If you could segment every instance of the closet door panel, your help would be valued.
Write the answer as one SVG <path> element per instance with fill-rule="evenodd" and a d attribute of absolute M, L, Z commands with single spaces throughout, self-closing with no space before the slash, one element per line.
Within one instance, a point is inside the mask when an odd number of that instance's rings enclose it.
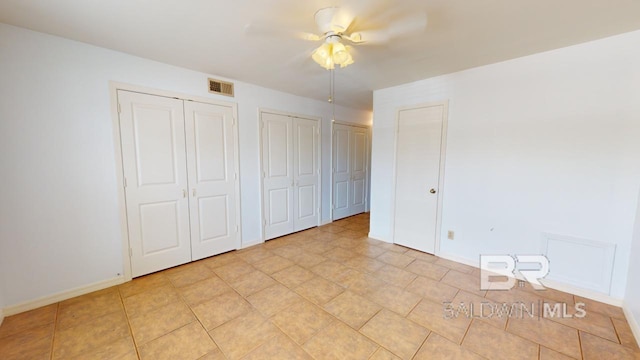
<path fill-rule="evenodd" d="M 262 113 L 262 154 L 263 176 L 263 208 L 265 240 L 285 235 L 294 231 L 294 211 L 293 207 L 294 197 L 293 152 L 293 144 L 292 123 L 289 117 L 277 114 Z"/>
<path fill-rule="evenodd" d="M 351 215 L 359 214 L 365 211 L 366 193 L 367 189 L 366 185 L 367 163 L 367 129 L 356 127 L 352 127 L 351 132 L 352 142 L 351 140 L 352 149 L 351 153 L 352 157 L 351 190 L 352 188 L 349 206 Z"/>
<path fill-rule="evenodd" d="M 187 164 L 189 183 L 191 232 L 191 246 L 192 260 L 197 260 L 231 250 L 239 247 L 238 228 L 236 216 L 236 187 L 234 128 L 233 112 L 232 107 L 194 102 L 184 102 Z"/>
<path fill-rule="evenodd" d="M 118 100 L 120 107 L 120 121 L 121 143 L 125 181 L 125 193 L 132 272 L 134 277 L 143 275 L 191 261 L 188 199 L 183 108 L 181 100 L 124 91 L 118 91 Z"/>
<path fill-rule="evenodd" d="M 351 141 L 352 142 L 350 127 L 345 125 L 335 124 L 333 134 L 333 190 L 334 194 L 333 201 L 333 219 L 335 220 L 346 217 L 351 215 L 350 205 L 350 199 L 352 195 L 351 173 L 352 159 L 351 153 L 352 149 Z"/>
<path fill-rule="evenodd" d="M 293 118 L 293 151 L 295 187 L 293 204 L 294 208 L 294 231 L 298 231 L 310 228 L 318 225 L 318 220 L 319 206 L 317 198 L 319 183 L 319 163 L 318 159 L 319 139 L 319 134 L 318 121 L 298 118 Z"/>

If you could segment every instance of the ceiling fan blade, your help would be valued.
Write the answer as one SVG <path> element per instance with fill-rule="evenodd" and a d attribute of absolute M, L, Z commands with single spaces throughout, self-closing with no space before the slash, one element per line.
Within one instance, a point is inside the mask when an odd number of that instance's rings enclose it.
<path fill-rule="evenodd" d="M 311 41 L 320 41 L 324 39 L 324 37 L 316 34 L 304 32 L 295 32 L 294 36 L 297 38 L 304 40 Z"/>
<path fill-rule="evenodd" d="M 349 36 L 343 36 L 343 38 L 348 40 L 356 44 L 380 44 L 388 42 L 390 38 L 388 29 L 384 29 L 382 30 L 374 30 L 362 31 L 353 33 Z"/>
<path fill-rule="evenodd" d="M 416 13 L 391 23 L 387 28 L 378 30 L 368 30 L 351 33 L 349 36 L 344 36 L 342 37 L 356 44 L 381 44 L 389 41 L 392 39 L 424 31 L 427 24 L 427 18 L 426 13 Z"/>
<path fill-rule="evenodd" d="M 427 24 L 427 13 L 418 13 L 416 14 L 412 14 L 399 20 L 392 22 L 388 29 L 389 34 L 390 38 L 395 38 L 404 36 L 425 31 Z"/>
<path fill-rule="evenodd" d="M 354 16 L 348 9 L 335 7 L 329 7 L 318 10 L 315 14 L 314 18 L 320 32 L 324 34 L 329 32 L 340 33 L 344 33 L 353 20 Z"/>
<path fill-rule="evenodd" d="M 355 18 L 357 12 L 352 8 L 345 6 L 346 7 L 337 8 L 333 15 L 332 22 L 332 26 L 331 30 L 337 33 L 345 33 Z"/>
<path fill-rule="evenodd" d="M 334 21 L 338 22 L 343 28 L 342 33 L 347 32 L 353 24 L 356 17 L 361 16 L 367 17 L 371 13 L 372 9 L 378 8 L 381 4 L 385 4 L 385 0 L 343 0 L 343 3 L 335 17 Z"/>
<path fill-rule="evenodd" d="M 323 37 L 312 33 L 303 32 L 296 30 L 280 26 L 279 24 L 268 23 L 264 22 L 253 22 L 246 25 L 244 31 L 246 35 L 251 36 L 271 37 L 286 38 L 294 38 L 311 41 L 318 41 L 323 39 Z"/>

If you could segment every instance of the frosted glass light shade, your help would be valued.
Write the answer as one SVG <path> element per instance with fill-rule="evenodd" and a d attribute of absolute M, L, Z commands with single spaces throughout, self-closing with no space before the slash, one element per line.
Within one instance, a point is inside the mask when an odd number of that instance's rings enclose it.
<path fill-rule="evenodd" d="M 340 42 L 335 41 L 333 42 L 325 42 L 312 52 L 312 59 L 322 67 L 328 70 L 334 69 L 336 64 L 337 64 L 344 68 L 354 62 L 352 57 L 347 47 L 346 47 Z"/>

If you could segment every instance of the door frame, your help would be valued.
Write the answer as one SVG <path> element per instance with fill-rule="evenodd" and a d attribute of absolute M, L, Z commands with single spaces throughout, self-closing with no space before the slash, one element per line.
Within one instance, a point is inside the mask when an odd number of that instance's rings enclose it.
<path fill-rule="evenodd" d="M 297 118 L 317 121 L 318 127 L 318 149 L 317 153 L 318 169 L 318 177 L 319 183 L 316 195 L 318 203 L 317 226 L 321 226 L 322 210 L 322 181 L 323 177 L 322 170 L 322 118 L 320 117 L 266 108 L 258 108 L 258 122 L 259 154 L 260 166 L 259 170 L 260 186 L 259 192 L 260 196 L 260 219 L 260 243 L 265 243 L 265 222 L 266 222 L 264 205 L 264 180 L 263 167 L 264 163 L 263 156 L 263 139 L 262 114 L 266 113 Z M 256 243 L 250 244 L 255 245 Z"/>
<path fill-rule="evenodd" d="M 392 221 L 391 228 L 391 241 L 395 244 L 395 221 L 396 197 L 397 155 L 399 124 L 400 111 L 437 106 L 443 106 L 440 154 L 440 158 L 438 194 L 436 222 L 436 229 L 434 249 L 434 255 L 440 255 L 440 247 L 442 227 L 442 213 L 444 193 L 445 164 L 446 160 L 446 146 L 448 123 L 448 118 L 449 100 L 421 103 L 397 108 L 394 123 L 394 143 L 393 164 L 392 181 L 391 204 L 391 217 Z"/>
<path fill-rule="evenodd" d="M 124 282 L 132 280 L 132 271 L 130 251 L 130 244 L 126 206 L 126 198 L 124 182 L 124 173 L 122 155 L 120 123 L 119 118 L 119 106 L 117 94 L 118 90 L 140 93 L 149 95 L 158 96 L 222 106 L 226 106 L 231 107 L 234 120 L 233 133 L 235 145 L 233 150 L 235 160 L 234 169 L 235 173 L 236 213 L 238 228 L 236 244 L 238 250 L 242 245 L 242 229 L 240 180 L 238 118 L 237 103 L 202 97 L 170 91 L 150 88 L 121 82 L 109 81 L 110 105 L 114 146 L 117 189 L 118 206 L 120 225 L 120 231 L 122 240 L 123 278 Z"/>
<path fill-rule="evenodd" d="M 366 129 L 367 133 L 366 156 L 365 160 L 366 166 L 366 173 L 365 178 L 366 178 L 365 201 L 365 213 L 369 212 L 370 208 L 370 191 L 371 173 L 370 169 L 371 161 L 372 128 L 370 125 L 333 120 L 332 119 L 330 128 L 331 140 L 330 153 L 330 157 L 329 161 L 330 165 L 330 181 L 329 185 L 330 197 L 329 201 L 330 209 L 330 218 L 328 223 L 333 222 L 333 209 L 334 211 L 333 202 L 333 159 L 334 137 L 334 125 L 342 125 L 358 127 Z"/>

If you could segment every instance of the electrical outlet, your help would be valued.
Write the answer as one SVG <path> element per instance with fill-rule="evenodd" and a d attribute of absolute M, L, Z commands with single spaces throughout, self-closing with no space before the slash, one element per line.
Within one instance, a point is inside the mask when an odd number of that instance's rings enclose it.
<path fill-rule="evenodd" d="M 447 238 L 450 240 L 454 240 L 454 232 L 453 230 L 449 230 L 448 233 Z"/>

